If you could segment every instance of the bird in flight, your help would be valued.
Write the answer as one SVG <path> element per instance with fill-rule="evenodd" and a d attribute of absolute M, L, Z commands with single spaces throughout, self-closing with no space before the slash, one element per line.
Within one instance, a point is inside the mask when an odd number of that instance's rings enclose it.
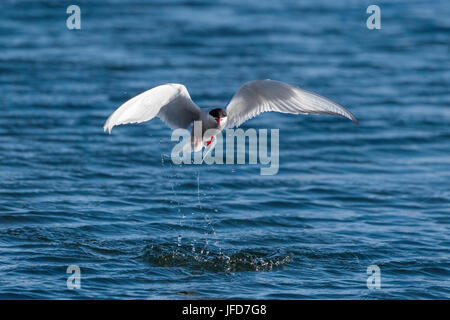
<path fill-rule="evenodd" d="M 325 114 L 345 117 L 358 124 L 357 119 L 345 108 L 329 99 L 317 94 L 283 82 L 267 79 L 247 82 L 237 91 L 225 109 L 220 108 L 210 109 L 202 109 L 193 102 L 185 86 L 181 84 L 166 84 L 155 87 L 138 95 L 127 101 L 111 114 L 104 124 L 104 131 L 110 133 L 114 126 L 125 124 L 145 122 L 157 117 L 164 121 L 173 130 L 180 128 L 187 129 L 196 121 L 201 121 L 201 137 L 194 136 L 194 130 L 192 130 L 191 150 L 199 151 L 211 144 L 215 135 L 225 128 L 237 127 L 246 121 L 264 112 L 275 112 L 295 114 Z M 213 129 L 213 134 L 205 134 Z"/>

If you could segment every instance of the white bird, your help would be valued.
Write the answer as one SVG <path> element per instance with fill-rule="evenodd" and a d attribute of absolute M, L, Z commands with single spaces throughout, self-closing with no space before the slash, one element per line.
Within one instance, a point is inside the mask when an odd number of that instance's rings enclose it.
<path fill-rule="evenodd" d="M 196 121 L 202 121 L 202 135 L 209 129 L 216 129 L 215 134 L 201 137 L 201 144 L 198 138 L 192 140 L 194 151 L 198 151 L 205 147 L 210 145 L 215 135 L 225 128 L 238 127 L 244 122 L 262 113 L 271 111 L 294 114 L 325 114 L 345 117 L 358 124 L 357 120 L 350 112 L 340 105 L 320 95 L 282 82 L 267 79 L 265 80 L 257 80 L 245 83 L 235 94 L 227 106 L 225 110 L 220 108 L 212 109 L 201 109 L 193 102 L 185 86 L 181 84 L 166 84 L 155 87 L 138 95 L 127 101 L 109 116 L 104 125 L 104 131 L 111 133 L 112 128 L 118 125 L 148 121 L 156 117 L 160 118 L 172 129 L 182 128 L 187 129 Z"/>

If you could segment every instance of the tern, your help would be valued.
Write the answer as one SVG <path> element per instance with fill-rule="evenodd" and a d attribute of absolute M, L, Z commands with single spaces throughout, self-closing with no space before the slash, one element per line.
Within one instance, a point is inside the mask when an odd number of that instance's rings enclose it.
<path fill-rule="evenodd" d="M 294 114 L 323 114 L 346 117 L 358 125 L 357 120 L 353 114 L 337 103 L 320 95 L 283 82 L 267 79 L 247 82 L 237 91 L 225 109 L 219 108 L 202 109 L 193 102 L 185 86 L 181 84 L 172 83 L 160 85 L 138 95 L 127 101 L 111 114 L 104 124 L 104 131 L 110 133 L 114 126 L 125 124 L 145 122 L 158 117 L 174 130 L 179 128 L 188 129 L 195 121 L 201 121 L 202 127 L 202 137 L 197 137 L 192 133 L 191 150 L 199 151 L 211 144 L 215 135 L 225 128 L 237 127 L 246 121 L 264 112 L 276 112 Z M 208 135 L 204 133 L 208 131 L 213 133 Z"/>

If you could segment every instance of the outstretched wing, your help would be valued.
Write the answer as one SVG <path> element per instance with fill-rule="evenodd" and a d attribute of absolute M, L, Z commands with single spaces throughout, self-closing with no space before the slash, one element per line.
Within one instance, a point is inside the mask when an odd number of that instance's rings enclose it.
<path fill-rule="evenodd" d="M 187 129 L 192 122 L 200 118 L 201 110 L 191 99 L 189 94 L 185 86 L 180 84 L 164 84 L 156 87 L 142 93 L 129 100 L 120 106 L 107 120 L 104 125 L 104 131 L 110 133 L 113 127 L 121 124 L 138 123 L 150 120 L 157 116 L 173 129 L 182 128 Z"/>
<path fill-rule="evenodd" d="M 341 116 L 348 118 L 357 124 L 357 119 L 348 111 L 343 107 L 336 103 L 318 94 L 281 82 L 267 79 L 252 81 L 244 84 L 235 94 L 226 109 L 227 113 L 227 127 L 236 127 L 259 114 L 265 112 L 274 111 L 283 113 L 300 114 L 325 114 Z"/>

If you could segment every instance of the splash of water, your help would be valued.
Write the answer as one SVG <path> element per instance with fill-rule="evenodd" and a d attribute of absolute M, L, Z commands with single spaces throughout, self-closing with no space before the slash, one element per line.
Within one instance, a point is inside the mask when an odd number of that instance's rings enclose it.
<path fill-rule="evenodd" d="M 249 271 L 266 272 L 276 270 L 283 267 L 291 261 L 292 257 L 290 253 L 277 251 L 273 252 L 266 249 L 245 249 L 237 251 L 222 253 L 222 250 L 213 250 L 206 252 L 202 250 L 194 250 L 193 245 L 186 245 L 174 246 L 170 243 L 160 243 L 146 246 L 143 251 L 142 258 L 149 263 L 162 267 L 178 267 L 182 266 L 195 270 L 201 270 L 217 272 L 242 272 Z"/>

